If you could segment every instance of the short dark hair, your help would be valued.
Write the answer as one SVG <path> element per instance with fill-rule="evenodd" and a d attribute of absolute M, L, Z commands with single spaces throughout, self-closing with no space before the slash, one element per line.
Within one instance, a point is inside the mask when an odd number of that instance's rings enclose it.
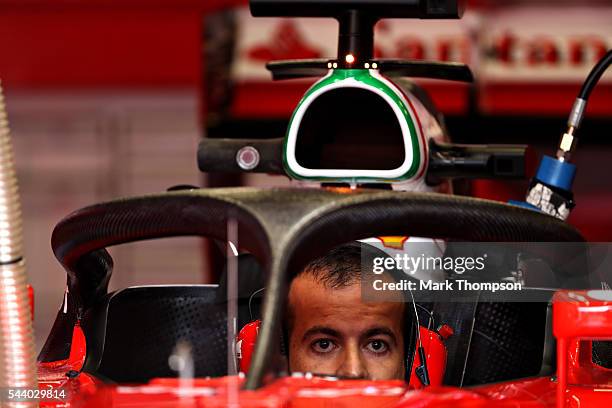
<path fill-rule="evenodd" d="M 351 242 L 337 247 L 323 255 L 311 261 L 294 276 L 293 279 L 303 275 L 310 275 L 318 282 L 330 289 L 339 289 L 347 287 L 360 282 L 362 277 L 366 274 L 373 273 L 371 269 L 374 264 L 375 258 L 393 258 L 384 251 L 370 244 L 359 242 Z M 404 271 L 397 268 L 385 269 L 386 273 L 396 281 L 400 281 L 406 278 Z"/>
<path fill-rule="evenodd" d="M 318 282 L 331 289 L 341 289 L 355 284 L 360 281 L 361 277 L 362 253 L 362 246 L 358 243 L 350 243 L 335 248 L 324 255 L 315 259 L 306 265 L 296 276 L 306 275 L 310 275 Z"/>
<path fill-rule="evenodd" d="M 373 265 L 375 257 L 390 257 L 387 253 L 369 244 L 358 242 L 352 242 L 337 247 L 310 262 L 293 277 L 293 280 L 301 276 L 310 276 L 318 283 L 329 289 L 343 289 L 362 282 L 363 273 L 369 273 L 373 271 L 361 270 L 367 265 Z M 388 270 L 387 272 L 393 279 L 397 280 L 401 279 L 404 274 L 402 270 Z M 292 322 L 292 312 L 289 307 L 288 312 L 290 327 Z"/>

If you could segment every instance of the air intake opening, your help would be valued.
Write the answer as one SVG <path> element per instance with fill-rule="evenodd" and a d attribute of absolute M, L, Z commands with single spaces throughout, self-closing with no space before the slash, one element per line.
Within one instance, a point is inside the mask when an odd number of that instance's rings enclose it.
<path fill-rule="evenodd" d="M 304 114 L 297 135 L 295 156 L 298 164 L 307 169 L 378 170 L 393 170 L 401 167 L 407 157 L 401 128 L 395 113 L 385 99 L 371 91 L 359 88 L 337 88 L 321 95 L 313 101 Z"/>

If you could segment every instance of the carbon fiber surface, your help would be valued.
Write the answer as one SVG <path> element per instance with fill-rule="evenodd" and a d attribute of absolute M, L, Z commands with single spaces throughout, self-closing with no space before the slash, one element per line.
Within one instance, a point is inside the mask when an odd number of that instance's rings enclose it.
<path fill-rule="evenodd" d="M 592 361 L 596 364 L 609 369 L 612 369 L 612 341 L 594 341 L 593 344 Z"/>
<path fill-rule="evenodd" d="M 179 374 L 169 366 L 169 359 L 178 343 L 183 342 L 190 346 L 195 376 L 201 378 L 227 375 L 227 304 L 217 302 L 217 287 L 197 286 L 185 287 L 149 287 L 129 288 L 118 292 L 108 299 L 106 325 L 97 330 L 90 329 L 95 326 L 85 324 L 88 341 L 88 359 L 85 370 L 112 381 L 122 383 L 143 383 L 153 378 L 175 378 Z M 91 316 L 98 320 L 103 320 L 99 314 Z M 103 350 L 92 350 L 98 344 Z M 98 337 L 97 341 L 89 341 L 94 336 Z"/>

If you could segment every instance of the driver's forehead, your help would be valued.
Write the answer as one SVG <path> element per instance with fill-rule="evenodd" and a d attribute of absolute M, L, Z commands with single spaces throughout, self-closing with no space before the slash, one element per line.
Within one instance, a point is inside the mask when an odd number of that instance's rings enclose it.
<path fill-rule="evenodd" d="M 294 279 L 290 287 L 289 296 L 289 306 L 293 329 L 305 331 L 314 326 L 323 326 L 346 334 L 359 333 L 375 328 L 386 328 L 396 333 L 401 333 L 404 305 L 399 302 L 386 302 L 366 303 L 362 301 L 360 281 L 342 288 L 331 288 L 324 285 L 310 274 L 303 274 Z"/>

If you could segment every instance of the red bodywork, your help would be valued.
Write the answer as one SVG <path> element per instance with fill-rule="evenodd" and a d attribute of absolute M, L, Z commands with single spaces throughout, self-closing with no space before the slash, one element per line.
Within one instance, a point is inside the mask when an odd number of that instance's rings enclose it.
<path fill-rule="evenodd" d="M 244 377 L 229 377 L 213 379 L 155 379 L 146 385 L 132 386 L 107 385 L 90 375 L 84 373 L 69 379 L 65 373 L 81 368 L 85 355 L 85 339 L 79 326 L 75 327 L 71 353 L 67 360 L 39 365 L 40 388 L 65 388 L 70 395 L 66 401 L 45 402 L 42 407 L 223 407 L 230 406 L 253 407 L 395 407 L 485 407 L 489 406 L 514 407 L 603 407 L 612 405 L 612 371 L 593 364 L 591 360 L 591 339 L 612 339 L 612 301 L 599 300 L 588 295 L 595 292 L 558 292 L 553 299 L 554 333 L 558 340 L 558 379 L 546 377 L 532 378 L 469 388 L 442 387 L 437 379 L 443 376 L 443 361 L 439 356 L 447 357 L 438 333 L 422 329 L 423 346 L 427 347 L 428 363 L 433 385 L 423 389 L 415 389 L 415 381 L 408 385 L 401 381 L 378 381 L 332 380 L 307 376 L 277 379 L 258 391 L 239 391 Z"/>

